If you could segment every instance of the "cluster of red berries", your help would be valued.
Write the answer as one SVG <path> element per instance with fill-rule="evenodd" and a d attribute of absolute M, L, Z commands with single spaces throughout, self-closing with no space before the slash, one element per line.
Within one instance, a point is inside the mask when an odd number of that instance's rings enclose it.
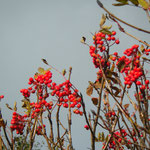
<path fill-rule="evenodd" d="M 44 74 L 38 74 L 38 75 L 35 75 L 34 79 L 35 78 L 35 81 L 34 80 L 31 82 L 31 84 L 34 83 L 36 85 L 40 84 L 41 86 L 43 84 L 47 85 L 49 87 L 50 85 L 49 85 L 52 81 L 51 79 L 52 78 L 52 74 L 51 71 L 49 71 L 49 70 L 45 71 L 45 73 Z M 29 80 L 31 80 L 31 78 Z M 30 83 L 30 82 L 29 83 Z"/>
<path fill-rule="evenodd" d="M 150 82 L 149 80 L 145 80 L 145 84 L 143 84 L 139 81 L 136 81 L 136 85 L 139 85 L 140 87 L 141 92 L 142 91 L 146 89 L 146 88 L 149 89 L 149 86 L 148 86 Z"/>
<path fill-rule="evenodd" d="M 27 89 L 21 89 L 20 91 L 24 97 L 28 98 L 29 96 L 30 98 L 30 91 Z"/>
<path fill-rule="evenodd" d="M 150 81 L 149 80 L 145 80 L 145 84 L 142 84 L 141 81 L 136 81 L 136 85 L 138 85 L 140 89 L 140 91 L 139 92 L 134 94 L 134 95 L 136 99 L 142 101 L 140 102 L 144 102 L 144 96 L 145 98 L 144 94 L 145 96 L 144 91 L 147 87 L 148 90 L 149 88 Z M 138 97 L 139 95 L 139 99 Z"/>
<path fill-rule="evenodd" d="M 119 131 L 117 131 L 113 133 L 113 137 L 112 137 L 108 146 L 108 149 L 112 149 L 116 150 L 116 149 L 118 145 L 116 144 L 121 143 L 125 140 L 126 140 L 127 144 L 131 144 L 131 138 L 125 129 L 121 129 L 119 133 Z M 133 143 L 138 141 L 136 137 L 137 136 L 134 130 L 132 128 L 131 131 Z M 143 133 L 140 131 L 139 130 L 140 134 L 140 137 L 143 137 Z M 122 145 L 119 150 L 123 150 L 124 148 Z M 103 143 L 103 149 L 105 147 L 105 143 Z M 109 136 L 111 136 L 110 134 Z"/>
<path fill-rule="evenodd" d="M 30 110 L 30 114 L 27 116 L 32 118 L 38 117 L 39 114 L 47 110 L 51 110 L 53 106 L 53 102 L 52 101 L 48 102 L 47 101 L 46 99 L 51 95 L 51 96 L 55 96 L 57 98 L 56 103 L 59 106 L 63 106 L 64 108 L 68 108 L 70 103 L 70 107 L 75 109 L 72 111 L 76 114 L 83 115 L 83 113 L 84 112 L 80 111 L 81 103 L 81 98 L 78 93 L 78 90 L 74 88 L 69 80 L 67 80 L 64 82 L 60 84 L 56 84 L 55 82 L 52 82 L 52 75 L 51 71 L 42 69 L 42 72 L 35 74 L 34 78 L 30 77 L 29 80 L 28 85 L 29 83 L 30 87 L 26 89 L 21 89 L 20 91 L 25 98 L 29 98 L 30 96 L 36 92 L 38 96 L 38 102 L 32 102 L 29 104 Z M 25 124 L 24 122 L 24 118 L 15 112 L 13 114 L 11 129 L 13 130 L 17 129 L 16 130 L 18 134 L 22 134 Z M 36 133 L 39 135 L 41 135 L 42 127 L 40 126 L 38 126 Z"/>
<path fill-rule="evenodd" d="M 124 82 L 125 85 L 130 85 L 127 87 L 131 87 L 131 86 L 133 82 L 137 82 L 138 84 L 137 80 L 143 75 L 142 70 L 142 69 L 138 67 L 139 68 L 135 67 L 128 73 L 128 74 L 125 78 L 124 76 L 125 81 Z"/>
<path fill-rule="evenodd" d="M 121 63 L 123 65 L 123 69 L 122 67 L 120 71 L 121 73 L 125 73 L 124 82 L 125 86 L 126 84 L 129 89 L 133 83 L 136 83 L 137 85 L 141 85 L 141 89 L 143 89 L 143 91 L 146 87 L 144 84 L 143 86 L 139 80 L 141 76 L 142 78 L 143 72 L 143 71 L 140 67 L 140 55 L 138 55 L 139 49 L 138 51 L 139 45 L 134 45 L 130 48 L 125 50 L 124 53 L 127 56 L 123 56 L 119 58 L 117 54 L 118 53 L 115 53 L 113 54 L 117 56 L 115 58 L 114 56 L 114 61 L 117 60 L 116 64 L 118 67 Z M 150 83 L 145 84 L 147 85 Z M 148 82 L 147 80 L 146 82 Z"/>
<path fill-rule="evenodd" d="M 111 118 L 111 117 L 116 115 L 115 111 L 109 111 L 109 112 L 105 114 L 105 116 Z"/>
<path fill-rule="evenodd" d="M 17 134 L 21 134 L 22 136 L 25 125 L 25 117 L 26 119 L 27 115 L 22 116 L 16 112 L 13 112 L 13 114 L 11 122 L 11 126 L 10 127 L 13 132 L 15 129 Z"/>
<path fill-rule="evenodd" d="M 144 54 L 149 55 L 150 51 L 150 49 L 144 49 Z"/>
<path fill-rule="evenodd" d="M 36 134 L 38 135 L 42 135 L 42 126 L 38 126 L 36 130 Z M 45 131 L 45 127 L 46 127 L 43 123 L 43 125 Z"/>
<path fill-rule="evenodd" d="M 32 107 L 32 112 L 31 117 L 34 118 L 41 112 L 43 112 L 47 109 L 46 108 L 50 109 L 48 110 L 52 109 L 53 103 L 51 100 L 49 103 L 45 100 L 44 99 L 42 100 L 38 103 L 34 102 L 30 103 L 31 109 Z M 45 109 L 44 107 L 45 105 Z"/>
<path fill-rule="evenodd" d="M 26 89 L 21 89 L 20 91 L 24 97 L 29 97 L 31 93 L 35 93 L 35 89 L 38 93 L 40 102 L 37 105 L 40 107 L 35 109 L 33 112 L 33 116 L 34 116 L 36 111 L 36 113 L 40 112 L 40 108 L 42 108 L 44 104 L 47 108 L 51 109 L 52 107 L 53 106 L 48 103 L 47 103 L 45 99 L 49 96 L 49 92 L 48 94 L 47 90 L 43 90 L 46 89 L 43 87 L 48 87 L 51 92 L 50 92 L 52 97 L 53 96 L 57 97 L 58 100 L 57 105 L 61 106 L 61 105 L 66 108 L 69 108 L 68 101 L 70 101 L 70 107 L 73 108 L 77 107 L 76 108 L 73 112 L 76 114 L 78 114 L 82 115 L 83 113 L 79 110 L 81 106 L 80 101 L 81 103 L 81 98 L 78 93 L 78 90 L 74 88 L 73 87 L 69 80 L 66 80 L 66 81 L 62 83 L 57 85 L 55 82 L 52 82 L 52 73 L 48 70 L 49 71 L 44 71 L 46 72 L 42 74 L 38 74 L 34 76 L 34 80 L 31 76 L 29 79 L 29 80 L 28 84 L 33 86 Z M 33 89 L 34 86 L 34 91 Z"/>
<path fill-rule="evenodd" d="M 121 143 L 123 139 L 126 139 L 127 141 L 127 135 L 128 135 L 126 131 L 127 130 L 121 129 L 120 133 L 119 131 L 117 131 L 113 133 L 113 137 L 111 139 L 109 145 L 108 143 L 108 148 L 106 149 L 114 149 L 115 150 L 118 143 Z M 124 148 L 122 145 L 121 148 L 118 150 L 123 150 Z M 103 143 L 103 149 L 105 147 L 105 143 Z M 130 143 L 130 142 L 131 141 L 127 142 Z"/>
<path fill-rule="evenodd" d="M 34 86 L 34 90 L 32 87 L 30 87 L 27 89 L 21 89 L 20 91 L 24 97 L 30 97 L 31 92 L 32 93 L 34 94 L 36 92 L 34 91 L 38 89 L 36 88 L 40 86 L 41 88 L 41 89 L 39 88 L 39 92 L 41 90 L 42 93 L 42 86 L 46 85 L 48 87 L 52 86 L 49 84 L 52 82 L 51 77 L 52 79 L 52 74 L 48 69 L 44 74 L 40 74 L 36 75 L 35 73 L 34 80 L 31 76 L 29 79 L 28 85 L 29 83 L 29 85 L 33 85 Z"/>
<path fill-rule="evenodd" d="M 106 62 L 105 58 L 98 53 L 101 52 L 106 52 L 107 50 L 106 46 L 107 47 L 109 45 L 110 45 L 110 41 L 114 41 L 115 42 L 111 43 L 112 46 L 114 43 L 118 44 L 120 43 L 118 39 L 116 40 L 115 36 L 116 34 L 115 30 L 114 32 L 113 30 L 111 34 L 105 34 L 101 32 L 96 33 L 94 37 L 93 35 L 93 38 L 94 42 L 92 43 L 96 46 L 90 46 L 90 48 L 89 52 L 91 56 L 93 59 L 93 63 L 95 66 L 95 68 L 100 68 L 100 62 L 103 68 L 105 66 L 105 62 L 109 67 L 110 63 L 108 62 Z"/>
<path fill-rule="evenodd" d="M 79 110 L 81 106 L 80 101 L 81 103 L 81 98 L 78 93 L 78 90 L 73 88 L 73 87 L 69 80 L 66 80 L 66 81 L 62 83 L 57 85 L 55 82 L 53 82 L 51 87 L 50 89 L 52 90 L 51 94 L 52 96 L 56 96 L 57 97 L 59 101 L 57 105 L 61 106 L 61 105 L 66 108 L 68 108 L 69 107 L 68 102 L 70 102 L 70 107 L 73 108 L 77 108 L 72 111 L 76 114 L 78 114 L 82 115 L 83 113 Z"/>

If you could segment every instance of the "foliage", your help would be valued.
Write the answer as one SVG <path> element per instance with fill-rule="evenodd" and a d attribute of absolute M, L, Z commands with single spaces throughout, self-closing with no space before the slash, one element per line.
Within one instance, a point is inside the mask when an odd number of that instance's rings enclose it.
<path fill-rule="evenodd" d="M 9 149 L 33 149 L 33 145 L 37 136 L 42 136 L 45 140 L 50 150 L 58 149 L 65 150 L 73 150 L 72 132 L 72 115 L 73 113 L 85 119 L 85 129 L 90 132 L 91 138 L 91 149 L 95 150 L 95 143 L 102 143 L 103 145 L 101 149 L 107 150 L 112 149 L 118 150 L 129 149 L 135 149 L 139 150 L 150 149 L 150 129 L 149 106 L 150 94 L 149 83 L 149 71 L 146 67 L 149 63 L 150 59 L 148 58 L 150 53 L 149 44 L 145 41 L 139 39 L 125 31 L 125 29 L 118 23 L 121 22 L 137 30 L 144 32 L 145 34 L 149 34 L 150 32 L 130 24 L 118 18 L 107 10 L 99 0 L 97 0 L 98 5 L 108 13 L 105 16 L 103 13 L 100 23 L 100 29 L 92 35 L 93 44 L 86 43 L 86 38 L 82 37 L 81 42 L 89 47 L 89 52 L 93 65 L 97 71 L 97 78 L 92 81 L 89 81 L 89 85 L 86 90 L 86 94 L 89 96 L 94 107 L 92 110 L 87 110 L 85 101 L 83 96 L 73 84 L 71 80 L 72 67 L 69 68 L 68 75 L 66 69 L 61 72 L 49 64 L 47 60 L 43 59 L 41 60 L 49 67 L 46 69 L 39 67 L 34 77 L 30 77 L 28 82 L 29 88 L 19 90 L 23 97 L 22 102 L 22 107 L 25 111 L 24 114 L 20 114 L 16 101 L 13 108 L 6 103 L 6 107 L 12 111 L 12 116 L 9 135 L 6 130 L 7 124 L 0 113 L 0 126 L 3 130 Z M 106 24 L 108 20 L 114 21 L 118 25 L 119 31 L 142 43 L 133 45 L 130 47 L 125 49 L 122 55 L 118 54 L 118 51 L 112 52 L 112 46 L 120 44 L 116 31 L 112 30 L 112 26 L 107 26 Z M 145 0 L 115 0 L 118 2 L 113 4 L 115 6 L 119 6 L 130 5 L 141 8 L 146 12 L 148 18 L 149 20 L 149 3 Z M 53 78 L 53 70 L 54 70 L 63 77 L 62 83 L 57 83 Z M 66 109 L 67 113 L 66 118 L 67 126 L 62 120 L 61 115 L 61 109 Z M 1 136 L 1 148 L 7 149 L 7 146 Z M 0 99 L 5 98 L 1 94 Z M 45 120 L 49 122 L 49 124 L 45 124 Z M 96 92 L 96 96 L 92 93 Z M 55 122 L 57 126 L 53 126 Z M 20 136 L 15 137 L 16 134 Z"/>

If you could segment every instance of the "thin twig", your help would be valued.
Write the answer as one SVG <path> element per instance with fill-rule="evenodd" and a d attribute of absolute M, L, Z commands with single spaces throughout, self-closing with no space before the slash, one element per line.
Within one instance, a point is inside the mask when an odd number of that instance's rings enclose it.
<path fill-rule="evenodd" d="M 94 134 L 92 128 L 89 123 L 88 118 L 86 113 L 85 104 L 83 100 L 83 97 L 81 93 L 80 94 L 81 100 L 81 104 L 83 109 L 83 113 L 87 124 L 89 128 L 92 135 L 94 136 Z"/>
<path fill-rule="evenodd" d="M 150 16 L 147 9 L 146 11 L 145 9 L 147 17 L 149 22 L 150 22 Z"/>
<path fill-rule="evenodd" d="M 95 148 L 95 137 L 96 129 L 98 121 L 98 116 L 100 115 L 101 103 L 103 88 L 104 82 L 104 78 L 102 78 L 101 83 L 101 85 L 99 93 L 98 104 L 97 111 L 93 126 L 93 133 L 94 135 L 92 137 L 93 141 L 92 139 L 92 149 L 94 150 Z"/>
<path fill-rule="evenodd" d="M 9 139 L 7 135 L 5 126 L 3 126 L 3 129 L 6 140 L 11 149 L 12 150 L 13 150 L 13 148 L 12 144 L 11 144 Z"/>
<path fill-rule="evenodd" d="M 63 150 L 61 141 L 60 140 L 60 133 L 59 120 L 59 116 L 60 106 L 58 106 L 57 113 L 56 112 L 56 116 L 57 130 L 57 140 L 59 140 L 59 145 L 61 149 L 62 150 Z"/>
<path fill-rule="evenodd" d="M 124 21 L 117 17 L 113 14 L 108 11 L 99 0 L 97 0 L 97 4 L 103 9 L 105 10 L 103 11 L 105 11 L 112 17 L 125 24 L 137 30 L 150 34 L 150 31 L 145 30 L 130 24 Z"/>
<path fill-rule="evenodd" d="M 124 33 L 133 38 L 147 46 L 150 47 L 150 44 L 147 43 L 132 35 L 125 31 L 124 32 Z"/>
<path fill-rule="evenodd" d="M 68 112 L 69 112 L 68 121 L 68 127 L 69 131 L 68 129 L 69 142 L 69 146 L 71 150 L 73 150 L 72 140 L 71 131 L 72 120 L 71 119 L 71 109 L 70 104 L 71 104 L 69 99 L 68 103 L 69 107 Z M 68 80 L 70 81 L 72 71 L 72 67 L 70 67 L 69 70 L 69 75 Z"/>

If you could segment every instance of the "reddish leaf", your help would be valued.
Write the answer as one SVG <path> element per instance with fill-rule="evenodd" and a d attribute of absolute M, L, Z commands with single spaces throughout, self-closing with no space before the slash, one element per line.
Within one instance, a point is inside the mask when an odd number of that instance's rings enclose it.
<path fill-rule="evenodd" d="M 94 105 L 97 105 L 98 103 L 98 98 L 94 98 L 93 96 L 92 101 Z"/>
<path fill-rule="evenodd" d="M 91 96 L 93 92 L 93 86 L 89 84 L 88 88 L 86 90 L 86 94 L 89 96 Z"/>

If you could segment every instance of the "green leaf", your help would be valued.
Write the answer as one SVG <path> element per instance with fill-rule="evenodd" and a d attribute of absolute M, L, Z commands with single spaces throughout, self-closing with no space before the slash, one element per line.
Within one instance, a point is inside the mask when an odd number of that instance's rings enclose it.
<path fill-rule="evenodd" d="M 105 139 L 104 133 L 103 131 L 101 135 L 102 136 L 101 139 L 103 143 Z"/>
<path fill-rule="evenodd" d="M 34 75 L 34 79 L 36 79 L 37 78 L 39 74 L 36 72 Z"/>
<path fill-rule="evenodd" d="M 149 5 L 147 1 L 145 0 L 138 0 L 138 2 L 143 8 L 144 9 L 148 9 L 149 7 Z"/>
<path fill-rule="evenodd" d="M 146 58 L 147 57 L 143 57 L 142 56 L 143 60 L 150 61 L 150 59 Z"/>
<path fill-rule="evenodd" d="M 141 53 L 138 49 L 137 54 L 137 55 L 141 57 Z"/>
<path fill-rule="evenodd" d="M 28 99 L 24 99 L 22 100 L 23 104 L 22 102 L 22 108 L 26 109 L 27 110 L 26 114 L 29 115 L 31 111 L 30 100 Z"/>
<path fill-rule="evenodd" d="M 101 32 L 108 35 L 112 35 L 112 32 L 106 29 L 103 29 L 99 31 Z"/>
<path fill-rule="evenodd" d="M 121 3 L 125 3 L 129 0 L 116 0 L 116 1 Z"/>
<path fill-rule="evenodd" d="M 112 71 L 108 69 L 106 73 L 106 77 L 111 77 L 112 75 Z"/>
<path fill-rule="evenodd" d="M 108 30 L 112 28 L 112 25 L 108 26 L 106 25 L 101 27 L 103 28 L 101 29 Z"/>
<path fill-rule="evenodd" d="M 143 45 L 141 45 L 140 49 L 143 54 L 145 51 L 145 49 Z"/>
<path fill-rule="evenodd" d="M 118 96 L 118 95 L 121 91 L 122 90 L 117 87 L 113 86 L 111 86 L 111 89 L 115 90 L 115 91 L 114 95 L 117 96 Z"/>
<path fill-rule="evenodd" d="M 66 73 L 66 69 L 63 69 L 62 73 L 63 75 L 64 77 Z"/>
<path fill-rule="evenodd" d="M 128 2 L 124 3 L 119 3 L 113 4 L 111 5 L 117 6 L 121 6 L 128 5 Z"/>
<path fill-rule="evenodd" d="M 124 67 L 125 65 L 125 61 L 123 60 L 119 62 L 117 66 L 119 71 L 120 73 L 121 71 Z"/>
<path fill-rule="evenodd" d="M 14 111 L 17 111 L 17 102 L 15 100 L 14 107 Z"/>
<path fill-rule="evenodd" d="M 105 142 L 107 142 L 109 137 L 108 134 L 105 139 Z"/>
<path fill-rule="evenodd" d="M 136 6 L 138 6 L 139 3 L 138 0 L 129 0 L 130 2 Z"/>
<path fill-rule="evenodd" d="M 40 74 L 44 74 L 45 72 L 44 68 L 39 67 L 38 70 L 38 71 Z"/>
<path fill-rule="evenodd" d="M 115 64 L 113 62 L 111 69 L 111 71 L 114 71 L 115 68 Z"/>
<path fill-rule="evenodd" d="M 101 139 L 101 133 L 99 131 L 98 135 L 97 139 L 98 137 L 98 141 L 102 140 Z"/>
<path fill-rule="evenodd" d="M 111 77 L 112 75 L 116 77 L 118 77 L 118 73 L 111 70 L 107 69 L 107 70 L 106 74 L 107 72 L 106 77 Z"/>
<path fill-rule="evenodd" d="M 102 16 L 100 23 L 100 27 L 102 27 L 104 24 L 106 20 L 106 17 L 103 13 Z"/>
<path fill-rule="evenodd" d="M 116 72 L 112 72 L 112 76 L 113 75 L 116 77 L 118 77 L 118 73 Z"/>
<path fill-rule="evenodd" d="M 95 142 L 99 142 L 98 138 L 95 137 Z"/>
<path fill-rule="evenodd" d="M 114 84 L 118 84 L 118 80 L 112 77 L 106 77 L 114 83 Z"/>

